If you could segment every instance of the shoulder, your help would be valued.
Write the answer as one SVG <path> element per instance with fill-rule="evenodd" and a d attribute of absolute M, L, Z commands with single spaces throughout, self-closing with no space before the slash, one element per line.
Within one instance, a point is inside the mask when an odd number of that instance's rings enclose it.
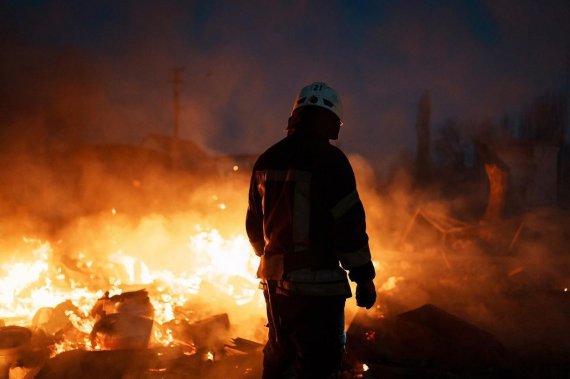
<path fill-rule="evenodd" d="M 352 168 L 348 158 L 342 150 L 335 146 L 329 144 L 327 150 L 328 160 L 332 166 L 336 169 L 344 170 L 348 170 L 352 172 Z"/>
<path fill-rule="evenodd" d="M 344 162 L 348 163 L 348 159 L 345 153 L 339 148 L 331 144 L 328 144 L 328 148 L 329 154 L 331 154 L 334 158 Z"/>
<path fill-rule="evenodd" d="M 255 162 L 254 166 L 254 170 L 258 170 L 263 169 L 272 164 L 273 162 L 284 154 L 286 150 L 286 139 L 282 139 L 273 145 L 268 148 L 261 154 L 259 156 Z"/>

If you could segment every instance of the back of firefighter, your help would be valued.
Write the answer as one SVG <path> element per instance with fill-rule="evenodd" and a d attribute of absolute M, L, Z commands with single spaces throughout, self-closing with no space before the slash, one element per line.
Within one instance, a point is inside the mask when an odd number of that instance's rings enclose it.
<path fill-rule="evenodd" d="M 375 275 L 368 244 L 364 209 L 357 192 L 354 174 L 348 159 L 340 150 L 330 144 L 329 139 L 337 139 L 342 122 L 342 106 L 336 91 L 322 82 L 315 82 L 301 90 L 294 104 L 287 128 L 287 136 L 264 152 L 255 163 L 251 179 L 246 224 L 248 236 L 256 254 L 261 257 L 257 275 L 261 279 L 267 306 L 269 339 L 264 349 L 263 378 L 270 379 L 288 378 L 295 372 L 297 378 L 334 378 L 340 370 L 346 339 L 344 329 L 344 308 L 346 299 L 352 296 L 347 276 L 357 283 L 356 297 L 358 306 L 370 308 L 376 300 L 376 292 L 372 280 Z"/>

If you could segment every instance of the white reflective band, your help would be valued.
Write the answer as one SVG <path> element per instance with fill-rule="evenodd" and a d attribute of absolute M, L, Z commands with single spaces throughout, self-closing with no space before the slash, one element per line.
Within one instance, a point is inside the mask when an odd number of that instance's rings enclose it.
<path fill-rule="evenodd" d="M 346 196 L 335 205 L 331 210 L 332 215 L 335 220 L 338 219 L 348 211 L 356 204 L 360 201 L 358 193 L 355 188 L 355 190 Z"/>
<path fill-rule="evenodd" d="M 345 253 L 337 252 L 337 255 L 341 263 L 342 267 L 346 269 L 350 269 L 364 265 L 371 261 L 371 257 L 370 250 L 368 244 L 359 249 L 355 251 Z"/>
<path fill-rule="evenodd" d="M 347 275 L 345 271 L 339 267 L 338 269 L 330 270 L 316 270 L 304 269 L 300 270 L 292 271 L 286 274 L 286 278 L 288 281 L 295 282 L 319 283 L 332 282 L 343 281 L 347 280 Z"/>
<path fill-rule="evenodd" d="M 351 290 L 347 279 L 341 282 L 323 283 L 308 283 L 284 281 L 278 281 L 277 284 L 278 289 L 281 289 L 295 294 L 317 296 L 342 296 L 351 297 Z"/>
<path fill-rule="evenodd" d="M 275 170 L 257 171 L 256 176 L 263 179 L 265 181 L 282 181 L 305 182 L 310 182 L 311 176 L 311 172 L 299 170 L 289 169 L 291 170 Z"/>
<path fill-rule="evenodd" d="M 310 196 L 310 182 L 297 182 L 295 185 L 294 194 L 292 219 L 292 228 L 294 248 L 295 252 L 306 250 L 309 246 L 310 213 L 311 209 Z"/>

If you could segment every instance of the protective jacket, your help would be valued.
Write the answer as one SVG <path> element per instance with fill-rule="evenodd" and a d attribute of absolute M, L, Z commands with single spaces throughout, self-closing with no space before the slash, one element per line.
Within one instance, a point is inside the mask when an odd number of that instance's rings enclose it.
<path fill-rule="evenodd" d="M 254 166 L 250 184 L 246 226 L 249 239 L 256 253 L 261 259 L 257 274 L 262 280 L 276 280 L 278 290 L 285 294 L 322 295 L 339 295 L 350 297 L 351 293 L 345 270 L 349 271 L 350 280 L 363 282 L 373 279 L 375 274 L 371 259 L 366 228 L 364 208 L 359 198 L 353 171 L 347 157 L 326 139 L 301 127 L 270 148 L 259 157 Z"/>

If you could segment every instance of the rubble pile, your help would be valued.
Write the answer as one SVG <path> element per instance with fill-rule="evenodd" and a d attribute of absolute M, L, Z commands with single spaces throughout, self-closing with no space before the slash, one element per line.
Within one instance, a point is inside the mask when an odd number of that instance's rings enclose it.
<path fill-rule="evenodd" d="M 463 375 L 480 378 L 505 377 L 509 371 L 506 358 L 506 351 L 503 345 L 491 334 L 431 304 L 427 304 L 419 308 L 392 317 L 378 319 L 370 317 L 364 312 L 359 312 L 348 330 L 348 350 L 357 361 L 364 362 L 369 368 L 368 374 L 375 377 L 464 377 Z"/>
<path fill-rule="evenodd" d="M 42 308 L 37 311 L 30 328 L 11 326 L 0 328 L 0 378 L 121 378 L 125 377 L 150 378 L 221 377 L 223 372 L 232 377 L 258 377 L 260 368 L 262 344 L 242 338 L 230 339 L 231 324 L 228 314 L 218 314 L 192 322 L 183 317 L 161 324 L 154 320 L 154 311 L 146 289 L 109 296 L 108 292 L 96 302 L 87 318 L 91 320 L 93 325 L 90 333 L 81 332 L 72 322 L 73 318 L 82 317 L 78 309 L 69 300 L 51 308 Z M 163 341 L 157 341 L 153 334 L 170 337 L 166 346 Z M 190 309 L 180 309 L 180 314 L 192 313 Z M 61 352 L 56 350 L 65 343 Z"/>

